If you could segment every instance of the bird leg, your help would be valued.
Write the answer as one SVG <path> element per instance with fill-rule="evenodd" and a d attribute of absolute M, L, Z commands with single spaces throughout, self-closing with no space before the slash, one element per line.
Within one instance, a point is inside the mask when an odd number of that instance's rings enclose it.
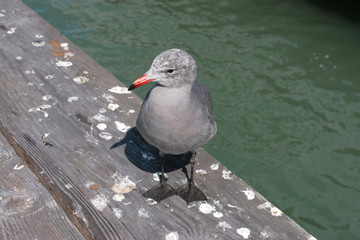
<path fill-rule="evenodd" d="M 144 197 L 153 199 L 157 201 L 158 202 L 173 195 L 176 195 L 176 193 L 175 189 L 165 182 L 168 180 L 165 177 L 164 173 L 165 157 L 165 153 L 164 155 L 161 151 L 160 153 L 161 167 L 160 184 L 159 184 L 156 186 L 147 191 L 143 194 Z"/>
<path fill-rule="evenodd" d="M 178 196 L 179 196 L 185 200 L 187 204 L 188 204 L 193 201 L 205 201 L 208 199 L 207 198 L 204 194 L 199 188 L 195 186 L 195 184 L 193 180 L 194 174 L 194 167 L 196 160 L 196 152 L 194 152 L 192 157 L 190 161 L 191 167 L 190 178 L 188 178 L 185 167 L 185 171 L 186 177 L 187 175 L 188 183 L 180 187 L 176 190 Z"/>

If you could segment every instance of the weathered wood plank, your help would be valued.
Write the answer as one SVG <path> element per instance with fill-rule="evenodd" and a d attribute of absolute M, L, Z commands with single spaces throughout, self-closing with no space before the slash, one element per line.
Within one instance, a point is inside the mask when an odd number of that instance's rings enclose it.
<path fill-rule="evenodd" d="M 75 239 L 79 240 L 84 239 L 77 229 L 67 217 L 62 209 L 58 206 L 56 202 L 26 165 L 23 160 L 17 156 L 2 134 L 0 134 L 0 239 L 6 240 L 23 239 L 56 239 L 60 240 L 69 239 Z"/>
<path fill-rule="evenodd" d="M 9 106 L 6 99 L 2 98 L 5 95 L 1 95 L 0 99 L 3 105 L 0 108 L 0 131 L 3 133 L 18 155 L 26 162 L 57 200 L 60 205 L 68 214 L 72 221 L 87 238 L 92 239 L 96 237 L 100 239 L 119 239 L 121 238 L 111 223 L 98 212 L 87 198 L 67 175 L 63 173 L 61 169 L 52 164 L 47 154 L 39 149 L 34 141 L 25 133 L 21 132 L 8 117 L 10 113 L 4 106 Z M 81 212 L 77 211 L 77 208 L 81 208 Z"/>
<path fill-rule="evenodd" d="M 197 168 L 196 183 L 209 198 L 208 202 L 193 203 L 188 206 L 181 198 L 175 196 L 165 200 L 158 204 L 142 197 L 142 193 L 156 184 L 151 174 L 159 170 L 158 151 L 143 140 L 135 128 L 127 129 L 134 124 L 141 101 L 135 94 L 126 92 L 121 83 L 42 19 L 19 1 L 7 0 L 0 3 L 0 10 L 5 8 L 4 17 L 0 18 L 0 63 L 1 97 L 0 119 L 1 131 L 18 154 L 23 159 L 54 197 L 70 219 L 87 239 L 235 239 L 310 239 L 309 234 L 240 179 L 235 176 L 203 150 L 199 151 Z M 177 188 L 187 181 L 182 169 L 189 161 L 184 157 L 169 157 L 167 161 L 168 183 Z"/>

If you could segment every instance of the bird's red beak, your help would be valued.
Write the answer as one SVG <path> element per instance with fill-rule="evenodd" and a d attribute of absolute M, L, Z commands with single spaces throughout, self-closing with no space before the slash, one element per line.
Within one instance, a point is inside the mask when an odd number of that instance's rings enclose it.
<path fill-rule="evenodd" d="M 137 79 L 129 86 L 128 90 L 130 91 L 140 86 L 150 82 L 154 80 L 155 79 L 146 79 L 147 75 L 146 73 L 145 75 L 144 75 L 141 77 Z"/>

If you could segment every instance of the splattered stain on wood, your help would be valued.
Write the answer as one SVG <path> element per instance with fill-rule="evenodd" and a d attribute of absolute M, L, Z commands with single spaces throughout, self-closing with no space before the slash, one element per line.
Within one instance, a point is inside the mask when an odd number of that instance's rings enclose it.
<path fill-rule="evenodd" d="M 208 196 L 208 201 L 192 203 L 188 206 L 180 197 L 174 196 L 159 203 L 143 197 L 142 193 L 158 183 L 157 173 L 160 168 L 157 150 L 142 139 L 134 124 L 142 100 L 128 91 L 126 87 L 19 0 L 5 0 L 0 2 L 0 85 L 0 239 L 155 239 L 298 239 L 311 240 L 316 239 L 202 149 L 198 153 L 198 162 L 196 166 L 196 184 Z M 189 155 L 166 157 L 166 170 L 169 184 L 176 188 L 186 183 L 185 168 L 189 161 Z"/>
<path fill-rule="evenodd" d="M 67 52 L 69 52 L 69 50 L 67 50 L 63 47 L 62 47 L 60 42 L 57 40 L 52 40 L 49 42 L 52 47 L 53 55 L 53 56 L 58 57 L 64 57 L 64 54 Z"/>

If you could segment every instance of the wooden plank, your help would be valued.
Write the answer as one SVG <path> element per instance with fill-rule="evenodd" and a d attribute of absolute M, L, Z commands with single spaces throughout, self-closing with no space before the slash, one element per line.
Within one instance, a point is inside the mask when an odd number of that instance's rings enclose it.
<path fill-rule="evenodd" d="M 0 129 L 17 153 L 29 166 L 53 195 L 72 221 L 86 238 L 91 239 L 97 238 L 104 239 L 120 239 L 120 236 L 111 223 L 98 212 L 87 198 L 67 175 L 63 173 L 61 169 L 54 165 L 48 155 L 37 146 L 35 141 L 28 135 L 17 128 L 12 120 L 8 117 L 11 113 L 3 106 L 7 106 L 7 100 L 1 97 L 0 100 L 4 105 L 0 107 Z M 46 146 L 51 146 L 51 143 L 47 143 Z M 82 208 L 80 213 L 77 208 Z"/>
<path fill-rule="evenodd" d="M 41 184 L 36 177 L 25 164 L 24 161 L 17 156 L 2 134 L 0 134 L 0 227 L 0 239 L 6 240 L 23 239 L 52 239 L 56 240 L 73 239 L 79 240 L 84 239 L 77 229 L 67 217 L 61 207 L 59 207 L 54 199 Z"/>
<path fill-rule="evenodd" d="M 16 152 L 27 164 L 53 196 L 72 222 L 87 239 L 266 239 L 310 239 L 311 235 L 304 230 L 244 182 L 235 176 L 216 160 L 203 150 L 199 150 L 198 157 L 197 172 L 195 181 L 208 197 L 208 201 L 192 203 L 188 206 L 182 199 L 176 196 L 167 199 L 158 204 L 142 197 L 142 193 L 156 184 L 153 178 L 153 173 L 159 170 L 158 151 L 143 140 L 135 128 L 127 129 L 134 126 L 141 101 L 136 95 L 127 92 L 121 83 L 21 2 L 17 0 L 5 0 L 0 3 L 0 10 L 6 10 L 0 20 L 0 78 L 1 82 L 0 101 L 0 129 Z M 167 159 L 168 183 L 176 188 L 187 182 L 182 169 L 188 162 L 185 155 L 184 160 L 180 157 L 171 157 Z"/>

